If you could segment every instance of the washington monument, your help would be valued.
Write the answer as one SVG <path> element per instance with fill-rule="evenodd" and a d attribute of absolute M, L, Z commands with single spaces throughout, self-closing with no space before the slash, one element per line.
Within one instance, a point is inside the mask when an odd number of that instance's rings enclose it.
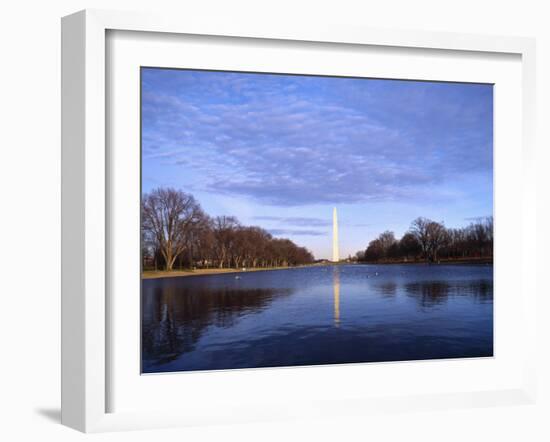
<path fill-rule="evenodd" d="M 339 262 L 339 249 L 338 228 L 338 224 L 337 209 L 333 207 L 333 248 L 332 261 L 335 262 Z"/>

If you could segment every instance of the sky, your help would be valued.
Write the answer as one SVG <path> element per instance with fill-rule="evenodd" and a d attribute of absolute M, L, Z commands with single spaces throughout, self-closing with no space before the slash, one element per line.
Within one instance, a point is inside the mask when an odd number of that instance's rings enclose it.
<path fill-rule="evenodd" d="M 158 187 L 173 187 L 193 195 L 210 216 L 233 215 L 243 224 L 261 226 L 277 237 L 285 237 L 311 250 L 318 260 L 332 256 L 332 207 L 338 208 L 340 247 L 340 256 L 346 257 L 366 248 L 368 242 L 387 229 L 399 237 L 407 231 L 413 219 L 422 216 L 442 222 L 448 227 L 464 227 L 473 219 L 493 214 L 493 85 L 330 77 L 263 74 L 152 68 L 142 68 L 142 189 L 144 193 Z"/>

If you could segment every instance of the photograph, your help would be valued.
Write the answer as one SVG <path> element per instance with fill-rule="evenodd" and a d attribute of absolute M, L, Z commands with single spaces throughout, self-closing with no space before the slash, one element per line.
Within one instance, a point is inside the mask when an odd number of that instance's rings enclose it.
<path fill-rule="evenodd" d="M 414 361 L 465 358 L 491 358 L 494 354 L 493 264 L 493 84 L 283 73 L 224 71 L 141 66 L 140 70 L 141 212 L 141 262 L 135 277 L 141 277 L 141 373 L 146 374 L 198 371 Z"/>

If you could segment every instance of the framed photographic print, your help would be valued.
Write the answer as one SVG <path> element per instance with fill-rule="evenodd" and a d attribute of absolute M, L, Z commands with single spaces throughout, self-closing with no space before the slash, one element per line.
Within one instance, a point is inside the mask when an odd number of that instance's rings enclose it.
<path fill-rule="evenodd" d="M 141 67 L 142 231 L 142 373 L 493 356 L 493 84 L 484 84 L 177 69 Z"/>
<path fill-rule="evenodd" d="M 535 392 L 533 342 L 536 289 L 530 266 L 521 266 L 534 247 L 534 178 L 528 173 L 533 156 L 534 43 L 529 39 L 340 28 L 281 28 L 240 23 L 186 22 L 137 14 L 85 11 L 63 19 L 63 423 L 84 431 L 246 421 L 400 410 L 530 402 Z"/>

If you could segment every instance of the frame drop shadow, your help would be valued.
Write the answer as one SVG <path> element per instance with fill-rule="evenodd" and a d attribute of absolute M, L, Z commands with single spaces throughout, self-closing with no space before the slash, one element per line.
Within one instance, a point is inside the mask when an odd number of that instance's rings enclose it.
<path fill-rule="evenodd" d="M 61 423 L 61 410 L 58 408 L 39 408 L 34 411 L 39 415 L 48 420 L 55 423 Z"/>

